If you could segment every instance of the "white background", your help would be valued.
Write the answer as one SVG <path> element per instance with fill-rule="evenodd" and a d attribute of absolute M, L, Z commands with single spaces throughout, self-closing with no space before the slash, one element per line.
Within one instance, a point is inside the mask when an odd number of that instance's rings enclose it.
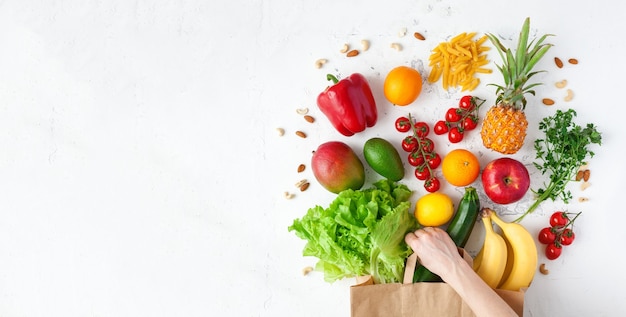
<path fill-rule="evenodd" d="M 318 271 L 303 277 L 301 270 L 316 263 L 300 254 L 304 243 L 286 228 L 315 204 L 326 205 L 334 198 L 314 181 L 310 169 L 297 175 L 296 166 L 309 162 L 311 151 L 326 140 L 342 140 L 358 151 L 366 139 L 379 135 L 399 143 L 403 136 L 393 130 L 394 118 L 410 113 L 434 124 L 464 93 L 442 90 L 440 84 L 426 85 L 417 102 L 404 108 L 391 106 L 381 94 L 384 75 L 399 64 L 414 67 L 427 76 L 430 49 L 460 32 L 492 32 L 506 39 L 516 39 L 524 18 L 530 15 L 532 35 L 552 33 L 553 48 L 537 67 L 549 71 L 535 77 L 544 82 L 528 105 L 530 127 L 526 146 L 515 156 L 530 167 L 533 188 L 539 188 L 544 179 L 532 167 L 532 142 L 537 136 L 537 121 L 558 109 L 575 108 L 580 123 L 594 122 L 603 133 L 603 143 L 590 163 L 592 186 L 584 191 L 572 184 L 573 202 L 547 202 L 522 223 L 535 235 L 557 208 L 583 213 L 574 226 L 578 237 L 557 261 L 547 261 L 540 250 L 540 262 L 546 262 L 551 274 L 537 276 L 526 296 L 525 316 L 616 316 L 626 308 L 623 267 L 623 179 L 626 175 L 621 156 L 625 113 L 623 102 L 624 4 L 606 1 L 473 1 L 435 0 L 413 1 L 290 1 L 286 0 L 176 1 L 2 1 L 0 5 L 0 316 L 349 316 L 349 279 L 329 284 Z M 316 107 L 315 98 L 327 85 L 325 75 L 329 72 L 343 77 L 357 71 L 369 78 L 381 115 L 376 126 L 350 139 L 337 134 Z M 484 164 L 499 156 L 483 147 L 475 130 L 460 144 L 452 145 L 443 137 L 435 137 L 437 151 L 442 155 L 459 146 L 473 150 Z M 481 77 L 483 85 L 472 93 L 494 103 L 494 88 L 485 84 L 503 82 L 496 73 Z M 371 41 L 371 49 L 355 58 L 347 59 L 338 52 L 345 42 L 358 49 L 361 38 Z M 505 217 L 521 213 L 532 202 L 530 192 L 522 202 L 496 209 Z M 293 185 L 304 177 L 313 182 L 309 190 L 288 201 L 282 197 L 283 191 L 297 192 Z M 569 103 L 562 102 L 563 92 L 552 84 L 566 78 L 576 97 Z M 415 191 L 414 200 L 425 192 L 408 167 L 405 183 Z M 580 64 L 557 69 L 551 59 L 577 57 Z M 295 111 L 306 106 L 318 120 L 311 126 Z M 467 249 L 475 253 L 481 236 L 478 225 Z M 445 184 L 442 189 L 458 201 L 462 190 Z M 552 97 L 558 104 L 549 108 L 540 103 L 541 97 Z M 312 65 L 319 57 L 330 60 L 321 71 Z M 422 43 L 411 36 L 416 30 L 427 37 Z M 302 140 L 293 134 L 300 128 L 310 136 Z M 393 41 L 405 47 L 399 53 L 389 47 Z M 378 178 L 368 170 L 366 187 Z M 500 58 L 492 51 L 490 69 Z M 405 38 L 397 37 L 403 27 L 409 32 Z M 283 137 L 276 136 L 277 127 L 286 129 Z M 579 204 L 578 197 L 590 198 Z"/>

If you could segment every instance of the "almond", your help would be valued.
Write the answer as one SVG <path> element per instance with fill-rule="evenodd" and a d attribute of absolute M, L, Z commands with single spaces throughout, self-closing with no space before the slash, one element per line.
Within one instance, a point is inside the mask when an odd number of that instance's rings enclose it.
<path fill-rule="evenodd" d="M 574 58 L 572 58 L 568 59 L 568 61 L 569 63 L 574 65 L 578 64 L 578 60 Z"/>
<path fill-rule="evenodd" d="M 543 101 L 542 102 L 546 105 L 550 106 L 555 104 L 554 100 L 553 100 L 549 98 L 545 98 L 541 100 Z"/>
<path fill-rule="evenodd" d="M 590 176 L 590 170 L 585 170 L 583 173 L 583 179 L 586 183 L 589 180 Z"/>
<path fill-rule="evenodd" d="M 351 50 L 347 52 L 346 56 L 349 57 L 354 57 L 358 55 L 359 55 L 359 51 L 355 49 L 353 50 Z"/>
<path fill-rule="evenodd" d="M 298 174 L 299 173 L 303 172 L 306 168 L 307 167 L 303 164 L 300 164 L 297 169 Z"/>
<path fill-rule="evenodd" d="M 575 180 L 578 181 L 582 180 L 583 178 L 583 172 L 584 174 L 583 170 L 579 170 L 576 175 L 576 176 Z"/>
<path fill-rule="evenodd" d="M 304 132 L 300 131 L 296 131 L 295 134 L 298 136 L 302 138 L 306 138 L 307 136 Z"/>
<path fill-rule="evenodd" d="M 305 115 L 304 118 L 307 122 L 312 123 L 316 122 L 315 121 L 315 118 L 309 115 Z"/>
<path fill-rule="evenodd" d="M 557 57 L 554 58 L 555 63 L 558 68 L 562 68 L 563 67 L 563 63 L 561 59 Z"/>
<path fill-rule="evenodd" d="M 311 183 L 307 182 L 303 184 L 302 184 L 299 188 L 301 192 L 303 192 L 307 190 L 309 188 L 310 184 Z"/>
<path fill-rule="evenodd" d="M 415 32 L 414 35 L 415 38 L 419 40 L 423 40 L 421 41 L 425 40 L 425 38 L 421 33 L 417 32 Z"/>

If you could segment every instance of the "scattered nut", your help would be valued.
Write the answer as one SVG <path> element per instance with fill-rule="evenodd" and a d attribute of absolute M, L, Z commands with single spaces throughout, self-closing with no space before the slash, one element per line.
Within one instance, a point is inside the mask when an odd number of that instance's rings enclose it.
<path fill-rule="evenodd" d="M 349 50 L 349 46 L 346 42 L 346 44 L 344 44 L 340 50 L 341 53 L 347 53 Z"/>
<path fill-rule="evenodd" d="M 584 170 L 583 175 L 583 179 L 586 183 L 589 180 L 590 176 L 590 170 L 586 169 L 588 170 Z"/>
<path fill-rule="evenodd" d="M 327 59 L 318 59 L 315 63 L 316 68 L 318 68 L 318 69 L 323 67 L 323 65 L 327 63 Z"/>
<path fill-rule="evenodd" d="M 586 181 L 582 183 L 581 186 L 581 190 L 583 191 L 587 189 L 587 188 L 591 186 L 591 183 L 590 183 Z"/>
<path fill-rule="evenodd" d="M 578 60 L 574 58 L 572 58 L 568 59 L 568 61 L 569 63 L 574 65 L 578 64 Z"/>
<path fill-rule="evenodd" d="M 389 46 L 392 48 L 398 51 L 401 51 L 402 49 L 402 48 L 401 44 L 397 43 L 393 43 Z"/>
<path fill-rule="evenodd" d="M 347 52 L 346 56 L 349 57 L 354 57 L 358 55 L 359 55 L 359 51 L 357 50 L 349 50 L 351 51 Z"/>
<path fill-rule="evenodd" d="M 564 79 L 560 81 L 555 83 L 555 85 L 556 87 L 561 89 L 562 88 L 566 87 L 567 83 L 567 80 Z"/>
<path fill-rule="evenodd" d="M 304 268 L 303 267 L 302 274 L 306 276 L 308 274 L 314 270 L 311 266 L 308 266 Z"/>
<path fill-rule="evenodd" d="M 421 33 L 417 32 L 415 32 L 414 35 L 415 38 L 419 40 L 423 40 L 421 41 L 425 40 L 425 38 Z"/>
<path fill-rule="evenodd" d="M 307 108 L 300 108 L 296 110 L 297 114 L 304 115 L 306 115 L 308 113 L 309 109 Z"/>
<path fill-rule="evenodd" d="M 571 89 L 567 89 L 567 93 L 565 97 L 564 96 L 564 101 L 568 102 L 572 100 L 574 96 L 573 95 L 573 91 Z"/>
<path fill-rule="evenodd" d="M 283 128 L 276 128 L 276 129 L 278 136 L 283 136 L 285 132 Z"/>
<path fill-rule="evenodd" d="M 306 138 L 307 136 L 304 132 L 300 131 L 296 131 L 295 134 L 298 136 L 302 138 Z"/>
<path fill-rule="evenodd" d="M 301 180 L 294 185 L 296 186 L 294 187 L 299 188 L 305 184 L 309 182 L 305 179 L 303 179 Z"/>
<path fill-rule="evenodd" d="M 576 175 L 575 180 L 577 181 L 581 181 L 583 178 L 584 171 L 583 170 L 579 170 Z"/>
<path fill-rule="evenodd" d="M 585 202 L 589 200 L 588 198 L 584 197 L 579 197 L 578 200 L 580 202 Z"/>
<path fill-rule="evenodd" d="M 546 105 L 550 106 L 555 104 L 554 100 L 553 100 L 549 98 L 545 98 L 541 100 L 543 101 L 542 102 Z"/>
<path fill-rule="evenodd" d="M 304 115 L 304 119 L 308 122 L 310 123 L 314 123 L 315 122 L 315 118 L 309 115 Z"/>
<path fill-rule="evenodd" d="M 295 195 L 287 191 L 285 191 L 284 194 L 285 199 L 292 199 Z"/>
<path fill-rule="evenodd" d="M 365 40 L 361 40 L 361 43 L 362 51 L 366 51 L 368 50 L 370 46 L 370 42 L 369 41 L 364 39 Z"/>
<path fill-rule="evenodd" d="M 307 182 L 303 184 L 302 184 L 299 188 L 301 192 L 303 192 L 307 190 L 309 188 L 310 184 L 311 183 Z"/>
<path fill-rule="evenodd" d="M 562 68 L 563 67 L 563 63 L 561 59 L 557 57 L 554 58 L 555 63 L 558 68 Z"/>
<path fill-rule="evenodd" d="M 545 263 L 542 263 L 539 268 L 539 272 L 544 275 L 548 275 L 550 270 L 546 269 L 546 267 Z"/>
<path fill-rule="evenodd" d="M 405 36 L 407 32 L 407 28 L 405 27 L 406 28 L 402 28 L 398 33 L 398 37 L 403 37 Z"/>
<path fill-rule="evenodd" d="M 303 172 L 306 168 L 307 167 L 303 164 L 300 164 L 297 169 L 298 174 L 299 173 Z"/>

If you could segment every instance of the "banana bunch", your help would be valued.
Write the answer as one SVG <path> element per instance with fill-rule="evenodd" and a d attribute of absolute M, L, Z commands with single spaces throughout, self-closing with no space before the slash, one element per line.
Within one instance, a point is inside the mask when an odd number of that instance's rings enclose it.
<path fill-rule="evenodd" d="M 486 231 L 484 244 L 474 260 L 473 269 L 490 287 L 508 290 L 517 291 L 521 288 L 529 286 L 533 278 L 537 267 L 538 257 L 536 245 L 533 237 L 521 224 L 501 220 L 494 211 L 488 208 L 483 208 L 481 212 L 482 221 Z M 492 221 L 502 229 L 503 236 L 494 231 Z"/>

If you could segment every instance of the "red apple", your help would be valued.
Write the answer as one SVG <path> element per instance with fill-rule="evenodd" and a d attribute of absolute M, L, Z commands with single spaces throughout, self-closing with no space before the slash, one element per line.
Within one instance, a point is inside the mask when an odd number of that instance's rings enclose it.
<path fill-rule="evenodd" d="M 530 178 L 527 168 L 520 162 L 511 158 L 505 157 L 493 160 L 486 165 L 482 173 L 482 185 L 487 196 L 494 202 L 500 204 L 509 204 L 520 200 L 526 193 L 530 186 Z"/>

